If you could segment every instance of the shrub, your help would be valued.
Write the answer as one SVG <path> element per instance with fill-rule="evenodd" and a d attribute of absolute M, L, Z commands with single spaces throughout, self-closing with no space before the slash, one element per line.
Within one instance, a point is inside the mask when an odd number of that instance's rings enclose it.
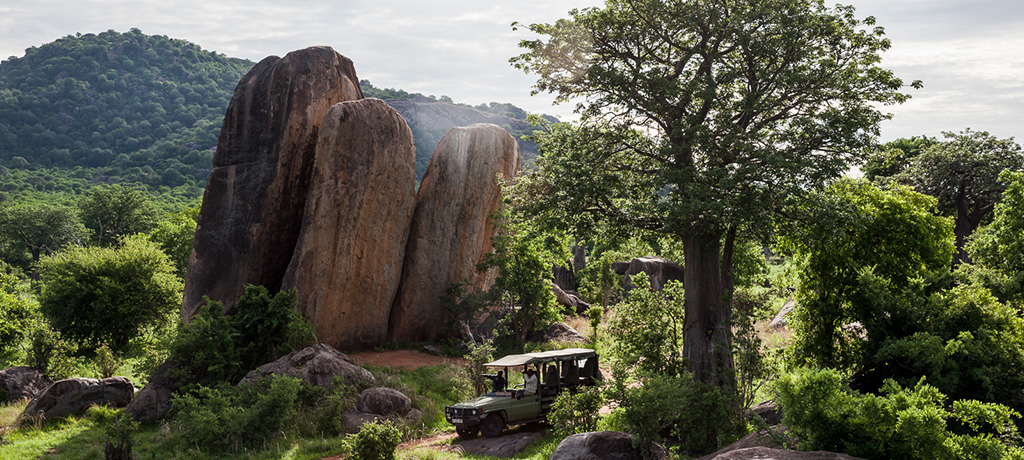
<path fill-rule="evenodd" d="M 946 396 L 922 380 L 912 388 L 905 388 L 888 379 L 879 395 L 861 394 L 849 389 L 843 376 L 831 369 L 799 370 L 781 377 L 775 387 L 777 401 L 784 415 L 783 422 L 800 441 L 800 448 L 808 450 L 829 450 L 869 459 L 913 458 L 944 459 L 993 459 L 1020 458 L 1024 453 L 1021 449 L 1004 445 L 1007 438 L 1017 436 L 1012 418 L 1020 418 L 1018 413 L 1002 405 L 971 400 L 956 400 L 946 409 Z"/>
<path fill-rule="evenodd" d="M 372 421 L 363 425 L 355 438 L 353 448 L 355 460 L 394 460 L 396 447 L 401 440 L 401 433 L 397 426 L 390 422 Z"/>
<path fill-rule="evenodd" d="M 37 309 L 29 301 L 18 296 L 0 289 L 0 357 L 16 353 L 23 342 L 32 322 L 38 315 Z"/>
<path fill-rule="evenodd" d="M 279 436 L 283 427 L 294 419 L 297 409 L 298 396 L 302 382 L 292 377 L 283 376 L 272 378 L 266 378 L 252 384 L 246 384 L 235 387 L 224 385 L 215 387 L 197 386 L 191 391 L 173 398 L 176 411 L 174 422 L 186 444 L 196 446 L 206 452 L 222 452 L 239 451 L 257 446 L 269 439 Z"/>
<path fill-rule="evenodd" d="M 114 376 L 120 366 L 114 354 L 105 342 L 96 350 L 95 354 L 94 363 L 99 372 L 101 378 L 106 378 Z"/>
<path fill-rule="evenodd" d="M 575 393 L 566 392 L 559 395 L 551 407 L 551 411 L 548 416 L 548 420 L 559 437 L 566 437 L 575 434 L 593 431 L 597 431 L 598 413 L 603 401 L 601 391 L 595 387 L 587 387 Z"/>
<path fill-rule="evenodd" d="M 296 309 L 296 290 L 283 291 L 271 296 L 265 287 L 248 285 L 236 304 L 237 313 L 233 316 L 224 315 L 222 304 L 208 300 L 190 323 L 180 325 L 178 333 L 171 346 L 170 359 L 176 364 L 171 376 L 185 381 L 211 386 L 221 382 L 235 383 L 249 371 L 276 358 L 278 354 L 282 354 L 317 343 L 315 335 L 309 322 Z"/>
<path fill-rule="evenodd" d="M 62 337 L 61 333 L 52 329 L 46 324 L 38 321 L 33 327 L 30 333 L 30 349 L 27 364 L 38 369 L 55 380 L 65 379 L 71 377 L 82 363 L 80 358 L 75 357 L 79 347 L 74 343 Z"/>
<path fill-rule="evenodd" d="M 614 418 L 615 424 L 611 428 L 633 434 L 639 446 L 644 449 L 649 448 L 652 442 L 676 444 L 685 451 L 696 454 L 706 453 L 726 444 L 739 434 L 742 428 L 737 420 L 733 398 L 727 391 L 714 385 L 693 381 L 689 376 L 677 377 L 657 376 L 644 381 L 642 386 L 618 388 L 616 397 L 619 407 Z"/>
<path fill-rule="evenodd" d="M 42 312 L 54 327 L 66 336 L 87 346 L 90 351 L 105 342 L 116 352 L 126 352 L 130 342 L 148 330 L 165 327 L 180 307 L 182 283 L 175 274 L 173 265 L 157 245 L 140 236 L 126 237 L 118 248 L 76 247 L 42 259 L 43 283 L 38 296 Z"/>

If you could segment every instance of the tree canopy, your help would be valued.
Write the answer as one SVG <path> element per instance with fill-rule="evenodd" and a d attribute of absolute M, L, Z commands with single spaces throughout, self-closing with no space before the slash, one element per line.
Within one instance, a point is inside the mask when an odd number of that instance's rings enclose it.
<path fill-rule="evenodd" d="M 527 52 L 511 59 L 514 66 L 539 76 L 534 92 L 552 92 L 560 102 L 575 102 L 582 119 L 577 127 L 554 126 L 539 137 L 541 153 L 536 170 L 521 179 L 524 210 L 554 226 L 584 228 L 600 221 L 621 229 L 652 231 L 676 236 L 683 244 L 687 274 L 685 284 L 687 333 L 684 349 L 692 373 L 703 382 L 725 379 L 731 366 L 729 339 L 732 246 L 737 232 L 759 230 L 796 197 L 842 174 L 872 143 L 880 122 L 888 117 L 878 107 L 906 101 L 902 80 L 879 66 L 880 54 L 891 45 L 872 18 L 856 19 L 852 7 L 827 8 L 822 1 L 796 0 L 698 2 L 690 0 L 608 0 L 603 8 L 576 10 L 552 24 L 532 24 L 527 28 L 543 37 L 520 42 Z"/>

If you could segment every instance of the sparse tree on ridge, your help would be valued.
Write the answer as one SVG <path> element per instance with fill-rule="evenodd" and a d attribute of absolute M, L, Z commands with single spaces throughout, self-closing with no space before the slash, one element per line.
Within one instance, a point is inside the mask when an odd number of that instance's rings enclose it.
<path fill-rule="evenodd" d="M 901 80 L 879 66 L 880 54 L 891 45 L 872 18 L 857 19 L 851 6 L 828 8 L 819 0 L 790 0 L 701 2 L 693 0 L 608 0 L 604 7 L 570 11 L 568 18 L 527 27 L 542 38 L 520 42 L 527 52 L 511 59 L 516 67 L 539 76 L 534 91 L 555 93 L 558 102 L 575 102 L 581 118 L 578 126 L 552 126 L 539 137 L 542 151 L 535 170 L 520 178 L 524 209 L 548 225 L 578 228 L 599 220 L 616 227 L 673 235 L 683 243 L 687 274 L 685 282 L 686 334 L 683 348 L 692 374 L 700 381 L 728 384 L 732 367 L 729 340 L 732 247 L 738 230 L 764 228 L 776 211 L 791 205 L 794 198 L 837 177 L 862 158 L 862 150 L 873 143 L 880 122 L 890 117 L 878 107 L 906 101 Z"/>

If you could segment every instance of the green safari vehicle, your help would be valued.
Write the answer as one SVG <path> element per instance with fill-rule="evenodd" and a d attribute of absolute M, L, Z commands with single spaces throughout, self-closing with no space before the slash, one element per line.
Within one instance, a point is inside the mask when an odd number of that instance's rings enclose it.
<path fill-rule="evenodd" d="M 529 369 L 534 370 L 539 378 L 538 391 L 534 394 L 527 394 L 519 388 L 496 392 L 489 392 L 474 399 L 445 408 L 446 421 L 454 425 L 459 436 L 463 438 L 473 438 L 478 432 L 487 437 L 496 437 L 501 435 L 505 427 L 544 420 L 557 395 L 565 391 L 574 391 L 581 386 L 593 386 L 601 380 L 597 353 L 593 349 L 572 348 L 544 352 L 509 355 L 484 365 L 489 368 L 502 369 L 507 378 L 510 368 L 522 367 L 522 373 Z"/>

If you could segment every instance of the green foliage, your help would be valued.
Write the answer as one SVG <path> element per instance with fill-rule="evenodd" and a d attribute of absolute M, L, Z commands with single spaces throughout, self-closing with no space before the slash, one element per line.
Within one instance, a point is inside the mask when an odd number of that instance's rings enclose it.
<path fill-rule="evenodd" d="M 603 399 L 600 389 L 593 387 L 586 387 L 576 392 L 564 392 L 558 395 L 551 407 L 551 411 L 548 416 L 548 421 L 553 427 L 557 436 L 566 437 L 575 434 L 596 431 L 599 417 L 599 411 L 603 403 Z"/>
<path fill-rule="evenodd" d="M 95 353 L 94 362 L 99 372 L 101 378 L 106 378 L 114 376 L 120 366 L 116 357 L 112 351 L 106 343 L 102 343 Z"/>
<path fill-rule="evenodd" d="M 31 253 L 31 261 L 38 262 L 41 256 L 64 248 L 73 244 L 79 244 L 84 240 L 85 230 L 80 221 L 76 210 L 71 206 L 57 202 L 26 199 L 3 203 L 0 207 L 0 237 L 10 243 L 17 245 Z"/>
<path fill-rule="evenodd" d="M 1021 416 L 1003 405 L 967 400 L 957 400 L 947 408 L 945 395 L 922 380 L 912 387 L 902 387 L 892 381 L 887 381 L 880 395 L 860 394 L 850 390 L 839 372 L 828 369 L 798 371 L 781 377 L 775 387 L 777 401 L 783 413 L 783 422 L 800 440 L 802 449 L 835 451 L 869 459 L 913 458 L 946 459 L 988 459 L 1017 458 L 1024 453 L 1018 448 L 1005 445 L 1017 433 L 1012 420 Z"/>
<path fill-rule="evenodd" d="M 974 265 L 962 266 L 961 274 L 971 282 L 989 287 L 1001 300 L 1019 303 L 1024 299 L 1024 251 L 1024 172 L 1006 170 L 999 175 L 999 180 L 1006 185 L 1001 202 L 995 205 L 992 222 L 980 228 L 974 235 L 967 248 Z"/>
<path fill-rule="evenodd" d="M 239 348 L 242 367 L 247 371 L 297 349 L 305 348 L 316 343 L 311 323 L 297 311 L 297 291 L 293 289 L 279 292 L 272 297 L 264 286 L 247 285 L 243 294 L 234 305 L 236 312 L 231 319 L 232 325 L 237 332 L 236 344 Z"/>
<path fill-rule="evenodd" d="M 225 382 L 235 383 L 251 370 L 293 350 L 316 344 L 311 324 L 295 310 L 296 294 L 294 290 L 280 292 L 271 296 L 265 287 L 247 285 L 244 294 L 235 302 L 237 313 L 232 316 L 224 315 L 222 305 L 218 302 L 207 300 L 195 317 L 188 323 L 178 325 L 178 333 L 171 346 L 169 359 L 174 362 L 172 377 L 181 381 L 210 386 Z"/>
<path fill-rule="evenodd" d="M 986 132 L 967 129 L 960 133 L 943 133 L 947 140 L 925 149 L 911 160 L 907 168 L 893 179 L 912 186 L 918 191 L 938 198 L 938 210 L 945 215 L 954 217 L 958 252 L 954 261 L 958 263 L 967 255 L 963 251 L 969 235 L 988 218 L 1006 185 L 999 177 L 1004 170 L 1021 171 L 1024 167 L 1024 151 L 1011 139 L 998 139 Z"/>
<path fill-rule="evenodd" d="M 149 231 L 155 224 L 156 211 L 148 194 L 136 188 L 115 185 L 111 186 L 98 186 L 91 189 L 81 198 L 79 203 L 81 220 L 92 233 L 92 242 L 100 246 L 111 246 L 126 236 Z"/>
<path fill-rule="evenodd" d="M 908 167 L 913 159 L 925 150 L 940 143 L 934 138 L 926 136 L 915 136 L 908 138 L 900 138 L 882 145 L 870 153 L 861 169 L 866 179 L 875 183 L 887 182 Z"/>
<path fill-rule="evenodd" d="M 97 34 L 70 35 L 50 43 L 28 49 L 23 57 L 9 59 L 0 66 L 0 156 L 0 162 L 18 169 L 37 166 L 103 168 L 95 177 L 101 181 L 113 176 L 153 186 L 179 186 L 189 182 L 205 183 L 224 112 L 235 86 L 241 77 L 255 63 L 245 60 L 228 58 L 185 41 L 157 35 L 145 35 L 136 28 L 124 33 L 109 31 Z M 179 177 L 170 177 L 169 171 L 176 171 Z"/>
<path fill-rule="evenodd" d="M 495 349 L 492 342 L 489 340 L 481 344 L 477 344 L 474 342 L 469 345 L 469 352 L 466 356 L 467 363 L 466 368 L 466 372 L 471 378 L 473 383 L 473 387 L 477 396 L 487 392 L 487 383 L 483 375 L 487 371 L 483 364 L 493 361 L 493 356 Z"/>
<path fill-rule="evenodd" d="M 105 460 L 132 460 L 136 457 L 133 454 L 133 442 L 132 435 L 138 428 L 138 424 L 129 416 L 122 414 L 114 419 L 113 423 L 108 426 L 107 433 L 107 438 L 104 448 L 104 456 Z"/>
<path fill-rule="evenodd" d="M 721 279 L 721 241 L 739 229 L 766 229 L 812 189 L 843 174 L 871 143 L 880 123 L 888 117 L 879 107 L 907 100 L 902 81 L 880 65 L 880 54 L 891 46 L 872 16 L 860 21 L 849 6 L 828 7 L 814 0 L 720 1 L 608 0 L 603 7 L 574 10 L 554 23 L 524 26 L 541 38 L 520 41 L 525 53 L 512 58 L 513 66 L 539 76 L 534 91 L 554 93 L 557 102 L 577 102 L 579 124 L 549 124 L 536 137 L 541 149 L 535 167 L 518 178 L 516 196 L 523 212 L 541 226 L 573 231 L 585 239 L 586 232 L 607 224 L 618 236 L 646 232 L 672 236 L 683 244 L 688 278 L 708 281 L 689 283 L 686 302 L 692 324 L 686 329 L 690 370 L 698 380 L 726 383 L 731 361 L 728 356 L 729 279 Z"/>
<path fill-rule="evenodd" d="M 394 460 L 396 447 L 401 440 L 401 433 L 397 426 L 388 421 L 372 421 L 363 425 L 355 438 L 353 449 L 353 456 L 355 460 Z"/>
<path fill-rule="evenodd" d="M 18 351 L 26 337 L 32 325 L 38 322 L 39 316 L 38 307 L 28 300 L 19 296 L 0 290 L 0 356 L 8 356 Z"/>
<path fill-rule="evenodd" d="M 183 442 L 207 452 L 222 453 L 254 448 L 280 435 L 281 430 L 293 419 L 298 409 L 298 395 L 302 382 L 294 377 L 280 376 L 260 380 L 256 383 L 240 385 L 236 387 L 224 385 L 213 387 L 198 386 L 193 391 L 172 397 L 175 410 L 173 425 L 180 431 Z"/>
<path fill-rule="evenodd" d="M 61 333 L 52 329 L 43 322 L 39 322 L 31 330 L 29 337 L 30 347 L 27 359 L 29 366 L 35 367 L 55 380 L 59 380 L 72 377 L 82 364 L 80 358 L 76 358 L 79 348 L 77 344 L 62 337 Z"/>
<path fill-rule="evenodd" d="M 624 369 L 628 367 L 637 379 L 657 375 L 677 378 L 686 375 L 686 362 L 682 353 L 685 311 L 683 301 L 683 289 L 680 283 L 673 281 L 668 282 L 662 291 L 651 291 L 645 274 L 641 273 L 636 276 L 634 281 L 638 287 L 629 292 L 627 299 L 613 307 L 614 311 L 607 328 L 608 336 L 612 338 L 611 352 L 614 365 Z"/>
<path fill-rule="evenodd" d="M 730 442 L 741 433 L 742 426 L 737 420 L 733 398 L 722 388 L 709 384 L 694 381 L 689 375 L 679 377 L 657 376 L 645 380 L 641 386 L 619 386 L 612 399 L 618 402 L 619 407 L 612 415 L 610 429 L 628 432 L 634 435 L 634 444 L 647 450 L 652 442 L 679 446 L 691 455 L 700 455 L 714 450 Z"/>
<path fill-rule="evenodd" d="M 128 351 L 130 342 L 146 331 L 166 327 L 181 303 L 181 282 L 174 274 L 168 257 L 153 243 L 141 236 L 124 238 L 119 248 L 92 248 L 76 247 L 44 259 L 41 264 L 44 279 L 38 296 L 42 312 L 54 327 L 67 336 L 93 349 L 106 342 L 113 351 L 120 353 Z"/>
<path fill-rule="evenodd" d="M 197 224 L 197 220 L 200 208 L 196 206 L 169 216 L 159 222 L 149 235 L 149 239 L 158 244 L 165 253 L 169 256 L 175 267 L 175 271 L 179 277 L 184 278 L 194 239 Z"/>
<path fill-rule="evenodd" d="M 545 250 L 542 238 L 530 234 L 523 223 L 500 218 L 504 223 L 492 239 L 493 252 L 485 254 L 478 270 L 497 269 L 498 275 L 492 287 L 483 295 L 485 303 L 495 305 L 501 310 L 509 335 L 518 343 L 523 344 L 530 333 L 558 319 L 558 308 L 551 290 L 551 268 L 553 260 Z"/>
<path fill-rule="evenodd" d="M 173 364 L 169 375 L 172 379 L 211 386 L 221 382 L 235 383 L 241 376 L 241 359 L 236 345 L 238 333 L 232 325 L 230 317 L 223 314 L 221 304 L 208 299 L 189 323 L 181 323 L 170 347 L 169 359 Z"/>
<path fill-rule="evenodd" d="M 889 336 L 906 334 L 900 328 L 919 324 L 918 310 L 912 307 L 940 287 L 945 287 L 953 248 L 951 225 L 948 219 L 933 215 L 934 199 L 900 187 L 882 190 L 865 181 L 841 180 L 817 195 L 819 216 L 789 235 L 789 246 L 794 248 L 799 275 L 796 299 L 801 308 L 794 311 L 794 328 L 797 333 L 794 349 L 795 356 L 825 366 L 850 366 L 872 353 L 861 348 L 882 343 Z M 865 342 L 853 331 L 843 326 L 859 321 L 870 340 Z"/>

